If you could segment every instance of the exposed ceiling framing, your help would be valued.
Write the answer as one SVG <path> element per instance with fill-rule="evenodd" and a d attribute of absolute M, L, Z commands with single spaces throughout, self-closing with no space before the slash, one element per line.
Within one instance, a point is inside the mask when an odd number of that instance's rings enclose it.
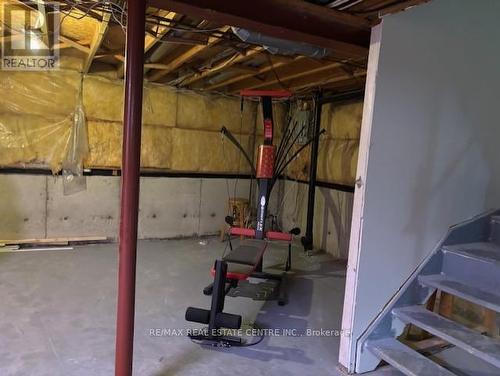
<path fill-rule="evenodd" d="M 111 17 L 111 13 L 107 13 L 103 12 L 102 19 L 92 40 L 89 51 L 85 60 L 82 71 L 84 74 L 88 73 L 91 67 L 93 61 L 97 52 L 100 48 L 103 41 L 105 35 L 108 29 Z"/>
<path fill-rule="evenodd" d="M 360 57 L 366 55 L 369 41 L 370 29 L 373 23 L 364 18 L 350 15 L 333 9 L 321 7 L 301 0 L 263 0 L 241 1 L 211 0 L 150 0 L 151 5 L 163 9 L 168 8 L 177 12 L 194 16 L 223 24 L 227 24 L 259 32 L 274 37 L 298 41 L 333 49 L 334 53 L 344 58 L 353 56 Z"/>
<path fill-rule="evenodd" d="M 235 1 L 216 0 L 150 0 L 147 15 L 147 32 L 145 36 L 145 80 L 191 89 L 217 91 L 236 95 L 242 88 L 267 89 L 290 89 L 299 93 L 313 90 L 319 87 L 335 91 L 359 89 L 364 85 L 371 27 L 380 21 L 380 16 L 399 11 L 429 1 L 425 0 L 270 0 Z M 90 0 L 82 3 L 71 0 L 59 0 L 62 21 L 58 47 L 65 50 L 60 54 L 70 53 L 82 56 L 82 73 L 97 73 L 119 78 L 123 78 L 125 41 L 123 9 L 127 5 L 125 0 Z M 238 27 L 258 32 L 264 35 L 327 48 L 329 52 L 325 57 L 315 58 L 298 55 L 273 55 L 261 46 L 244 42 L 233 33 L 230 26 Z M 42 1 L 29 5 L 26 0 L 16 0 L 43 15 L 48 10 Z M 39 30 L 42 36 L 47 35 L 48 30 Z M 3 38 L 14 38 L 17 36 L 4 34 Z M 94 30 L 89 37 L 88 28 Z"/>

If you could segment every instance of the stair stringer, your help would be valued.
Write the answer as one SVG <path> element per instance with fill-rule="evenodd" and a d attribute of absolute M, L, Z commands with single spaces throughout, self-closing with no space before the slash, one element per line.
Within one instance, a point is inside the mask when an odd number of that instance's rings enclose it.
<path fill-rule="evenodd" d="M 368 350 L 368 342 L 388 338 L 395 338 L 402 334 L 405 327 L 403 322 L 392 315 L 393 309 L 410 305 L 424 304 L 436 289 L 423 286 L 418 282 L 418 275 L 440 274 L 442 266 L 443 256 L 441 251 L 442 247 L 448 245 L 488 241 L 490 236 L 490 219 L 492 215 L 500 215 L 500 210 L 483 213 L 451 227 L 446 234 L 432 251 L 414 271 L 356 342 L 356 358 L 355 373 L 362 373 L 374 370 L 381 360 Z"/>

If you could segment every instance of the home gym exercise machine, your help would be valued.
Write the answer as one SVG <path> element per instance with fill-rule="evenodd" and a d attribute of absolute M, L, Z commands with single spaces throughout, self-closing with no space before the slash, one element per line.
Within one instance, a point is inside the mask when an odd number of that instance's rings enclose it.
<path fill-rule="evenodd" d="M 303 144 L 292 152 L 297 139 L 304 129 L 297 132 L 294 126 L 287 124 L 277 148 L 273 143 L 274 129 L 272 105 L 273 98 L 289 98 L 292 94 L 288 91 L 268 91 L 242 90 L 241 97 L 260 97 L 263 112 L 264 144 L 259 146 L 257 163 L 255 168 L 245 150 L 227 128 L 222 128 L 221 133 L 239 149 L 251 167 L 253 176 L 257 179 L 258 185 L 257 215 L 255 228 L 247 228 L 233 227 L 231 217 L 226 217 L 226 222 L 230 225 L 229 234 L 230 252 L 220 260 L 216 260 L 211 272 L 214 278 L 213 282 L 203 290 L 204 295 L 212 295 L 211 310 L 191 307 L 187 308 L 185 315 L 186 321 L 208 324 L 208 330 L 200 335 L 193 335 L 189 337 L 200 343 L 226 347 L 243 345 L 241 338 L 224 336 L 222 329 L 240 329 L 242 316 L 223 312 L 225 298 L 231 289 L 237 287 L 239 282 L 251 277 L 269 280 L 274 280 L 278 282 L 278 304 L 283 305 L 287 303 L 286 284 L 286 276 L 291 267 L 291 243 L 294 235 L 300 235 L 300 229 L 294 228 L 288 232 L 268 231 L 266 227 L 266 220 L 268 203 L 271 191 L 278 178 L 303 149 L 320 137 L 324 130 L 318 130 Z M 269 241 L 288 241 L 288 251 L 283 273 L 279 274 L 267 273 L 263 271 L 263 257 Z M 237 246 L 233 248 L 231 241 L 231 235 L 247 238 Z"/>

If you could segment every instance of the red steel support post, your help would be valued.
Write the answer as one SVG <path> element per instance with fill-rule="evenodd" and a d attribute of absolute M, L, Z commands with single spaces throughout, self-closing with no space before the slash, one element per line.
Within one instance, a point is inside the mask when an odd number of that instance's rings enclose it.
<path fill-rule="evenodd" d="M 132 376 L 134 327 L 136 262 L 138 213 L 139 199 L 142 106 L 144 46 L 145 34 L 145 20 L 146 0 L 129 0 L 127 9 L 126 62 L 124 116 L 122 155 L 121 206 L 119 240 L 118 302 L 117 309 L 115 371 L 115 376 Z"/>

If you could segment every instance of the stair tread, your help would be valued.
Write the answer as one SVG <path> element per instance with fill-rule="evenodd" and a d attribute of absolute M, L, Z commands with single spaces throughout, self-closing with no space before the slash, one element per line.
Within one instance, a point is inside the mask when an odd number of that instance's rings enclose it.
<path fill-rule="evenodd" d="M 382 340 L 370 341 L 368 344 L 368 349 L 374 354 L 387 362 L 408 376 L 455 376 L 453 373 L 436 363 L 420 354 L 409 347 L 403 344 L 394 338 L 380 339 Z"/>
<path fill-rule="evenodd" d="M 413 324 L 465 350 L 471 354 L 497 367 L 500 367 L 500 341 L 490 338 L 437 314 L 430 311 L 421 306 L 409 306 L 402 308 L 398 308 L 393 311 L 394 315 L 404 322 Z"/>
<path fill-rule="evenodd" d="M 443 247 L 443 251 L 447 252 L 457 253 L 469 257 L 486 261 L 492 262 L 496 262 L 500 263 L 500 246 L 496 244 L 489 242 L 480 242 L 476 243 L 469 243 L 453 245 L 447 245 Z"/>
<path fill-rule="evenodd" d="M 438 274 L 436 275 L 431 275 L 419 276 L 419 281 L 424 285 L 435 288 L 471 302 L 477 304 L 500 313 L 500 294 L 497 294 L 498 289 L 487 290 L 483 288 L 480 289 L 442 274 Z"/>

